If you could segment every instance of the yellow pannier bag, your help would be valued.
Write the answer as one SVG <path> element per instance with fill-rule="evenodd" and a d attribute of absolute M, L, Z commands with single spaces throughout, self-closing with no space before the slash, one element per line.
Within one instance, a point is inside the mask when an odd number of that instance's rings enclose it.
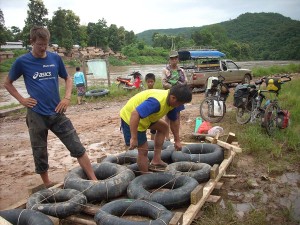
<path fill-rule="evenodd" d="M 281 78 L 267 78 L 266 81 L 266 89 L 270 91 L 273 91 L 278 92 L 281 88 Z"/>

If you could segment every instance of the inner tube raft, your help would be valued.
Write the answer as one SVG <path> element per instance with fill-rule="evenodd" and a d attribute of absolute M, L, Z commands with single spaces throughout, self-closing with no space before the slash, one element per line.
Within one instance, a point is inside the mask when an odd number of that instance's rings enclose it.
<path fill-rule="evenodd" d="M 194 178 L 186 176 L 176 176 L 170 173 L 153 173 L 151 174 L 145 174 L 137 177 L 132 181 L 130 183 L 127 190 L 127 194 L 129 198 L 138 199 L 142 199 L 156 202 L 164 206 L 169 209 L 175 208 L 179 208 L 184 206 L 190 204 L 190 195 L 193 190 L 198 186 L 198 182 Z M 164 189 L 163 191 L 160 189 Z"/>
<path fill-rule="evenodd" d="M 27 209 L 12 209 L 10 210 L 6 210 L 0 211 L 0 216 L 4 218 L 5 220 L 14 225 L 54 225 L 54 224 L 48 216 L 38 211 Z"/>
<path fill-rule="evenodd" d="M 80 166 L 73 169 L 67 174 L 65 178 L 64 183 L 65 188 L 75 189 L 83 193 L 87 198 L 88 202 L 100 202 L 104 200 L 107 200 L 121 196 L 125 193 L 129 184 L 135 177 L 134 173 L 129 169 L 125 166 L 113 163 L 107 162 L 103 162 L 98 164 L 92 164 L 93 170 L 98 180 L 99 181 L 95 181 L 89 180 L 87 176 L 83 170 Z"/>
<path fill-rule="evenodd" d="M 81 212 L 82 207 L 87 203 L 86 197 L 80 192 L 76 190 L 70 189 L 64 189 L 55 188 L 51 189 L 44 189 L 33 194 L 29 197 L 25 208 L 43 212 L 41 213 L 59 218 L 64 218 L 77 213 Z"/>
<path fill-rule="evenodd" d="M 209 164 L 203 163 L 187 162 L 183 161 L 181 162 L 177 162 L 170 164 L 166 167 L 166 171 L 178 176 L 181 175 L 192 177 L 198 181 L 198 183 L 202 183 L 208 181 L 210 178 L 210 173 L 211 167 Z"/>
<path fill-rule="evenodd" d="M 94 89 L 96 90 L 91 90 L 86 92 L 85 95 L 87 97 L 95 97 L 107 95 L 109 92 L 109 90 L 107 89 Z"/>
<path fill-rule="evenodd" d="M 172 158 L 173 162 L 185 161 L 194 162 L 206 163 L 212 166 L 215 164 L 221 164 L 221 163 L 224 159 L 224 154 L 223 149 L 219 146 L 215 144 L 205 143 L 200 143 L 198 144 L 189 144 L 183 147 L 181 151 L 174 151 L 172 154 Z"/>
<path fill-rule="evenodd" d="M 148 224 L 155 225 L 164 225 L 169 224 L 170 220 L 172 219 L 173 213 L 165 208 L 165 207 L 155 202 L 147 201 L 143 200 L 123 199 L 115 200 L 108 203 L 101 207 L 99 211 L 95 215 L 94 219 L 98 225 L 144 225 Z M 137 221 L 129 220 L 125 218 L 121 218 L 124 216 L 139 216 L 148 217 L 150 220 Z"/>

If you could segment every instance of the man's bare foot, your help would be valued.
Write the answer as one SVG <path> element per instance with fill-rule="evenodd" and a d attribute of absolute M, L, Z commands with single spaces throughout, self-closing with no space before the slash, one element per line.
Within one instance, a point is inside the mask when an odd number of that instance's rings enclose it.
<path fill-rule="evenodd" d="M 54 182 L 50 182 L 45 184 L 44 184 L 46 188 L 48 188 L 52 187 L 57 184 L 59 183 Z"/>

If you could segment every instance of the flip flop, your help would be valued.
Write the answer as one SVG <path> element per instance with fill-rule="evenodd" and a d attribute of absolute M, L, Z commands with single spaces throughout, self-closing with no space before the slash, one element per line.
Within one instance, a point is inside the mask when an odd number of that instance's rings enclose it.
<path fill-rule="evenodd" d="M 157 164 L 157 165 L 150 163 L 148 169 L 151 171 L 160 172 L 164 172 L 166 167 L 167 167 L 168 164 L 167 163 L 161 164 Z"/>

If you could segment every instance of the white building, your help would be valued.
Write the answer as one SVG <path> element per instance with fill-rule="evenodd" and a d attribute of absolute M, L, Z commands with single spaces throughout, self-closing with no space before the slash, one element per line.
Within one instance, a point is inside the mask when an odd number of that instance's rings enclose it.
<path fill-rule="evenodd" d="M 22 42 L 6 42 L 6 45 L 1 45 L 1 49 L 25 49 L 25 47 L 24 47 Z"/>

